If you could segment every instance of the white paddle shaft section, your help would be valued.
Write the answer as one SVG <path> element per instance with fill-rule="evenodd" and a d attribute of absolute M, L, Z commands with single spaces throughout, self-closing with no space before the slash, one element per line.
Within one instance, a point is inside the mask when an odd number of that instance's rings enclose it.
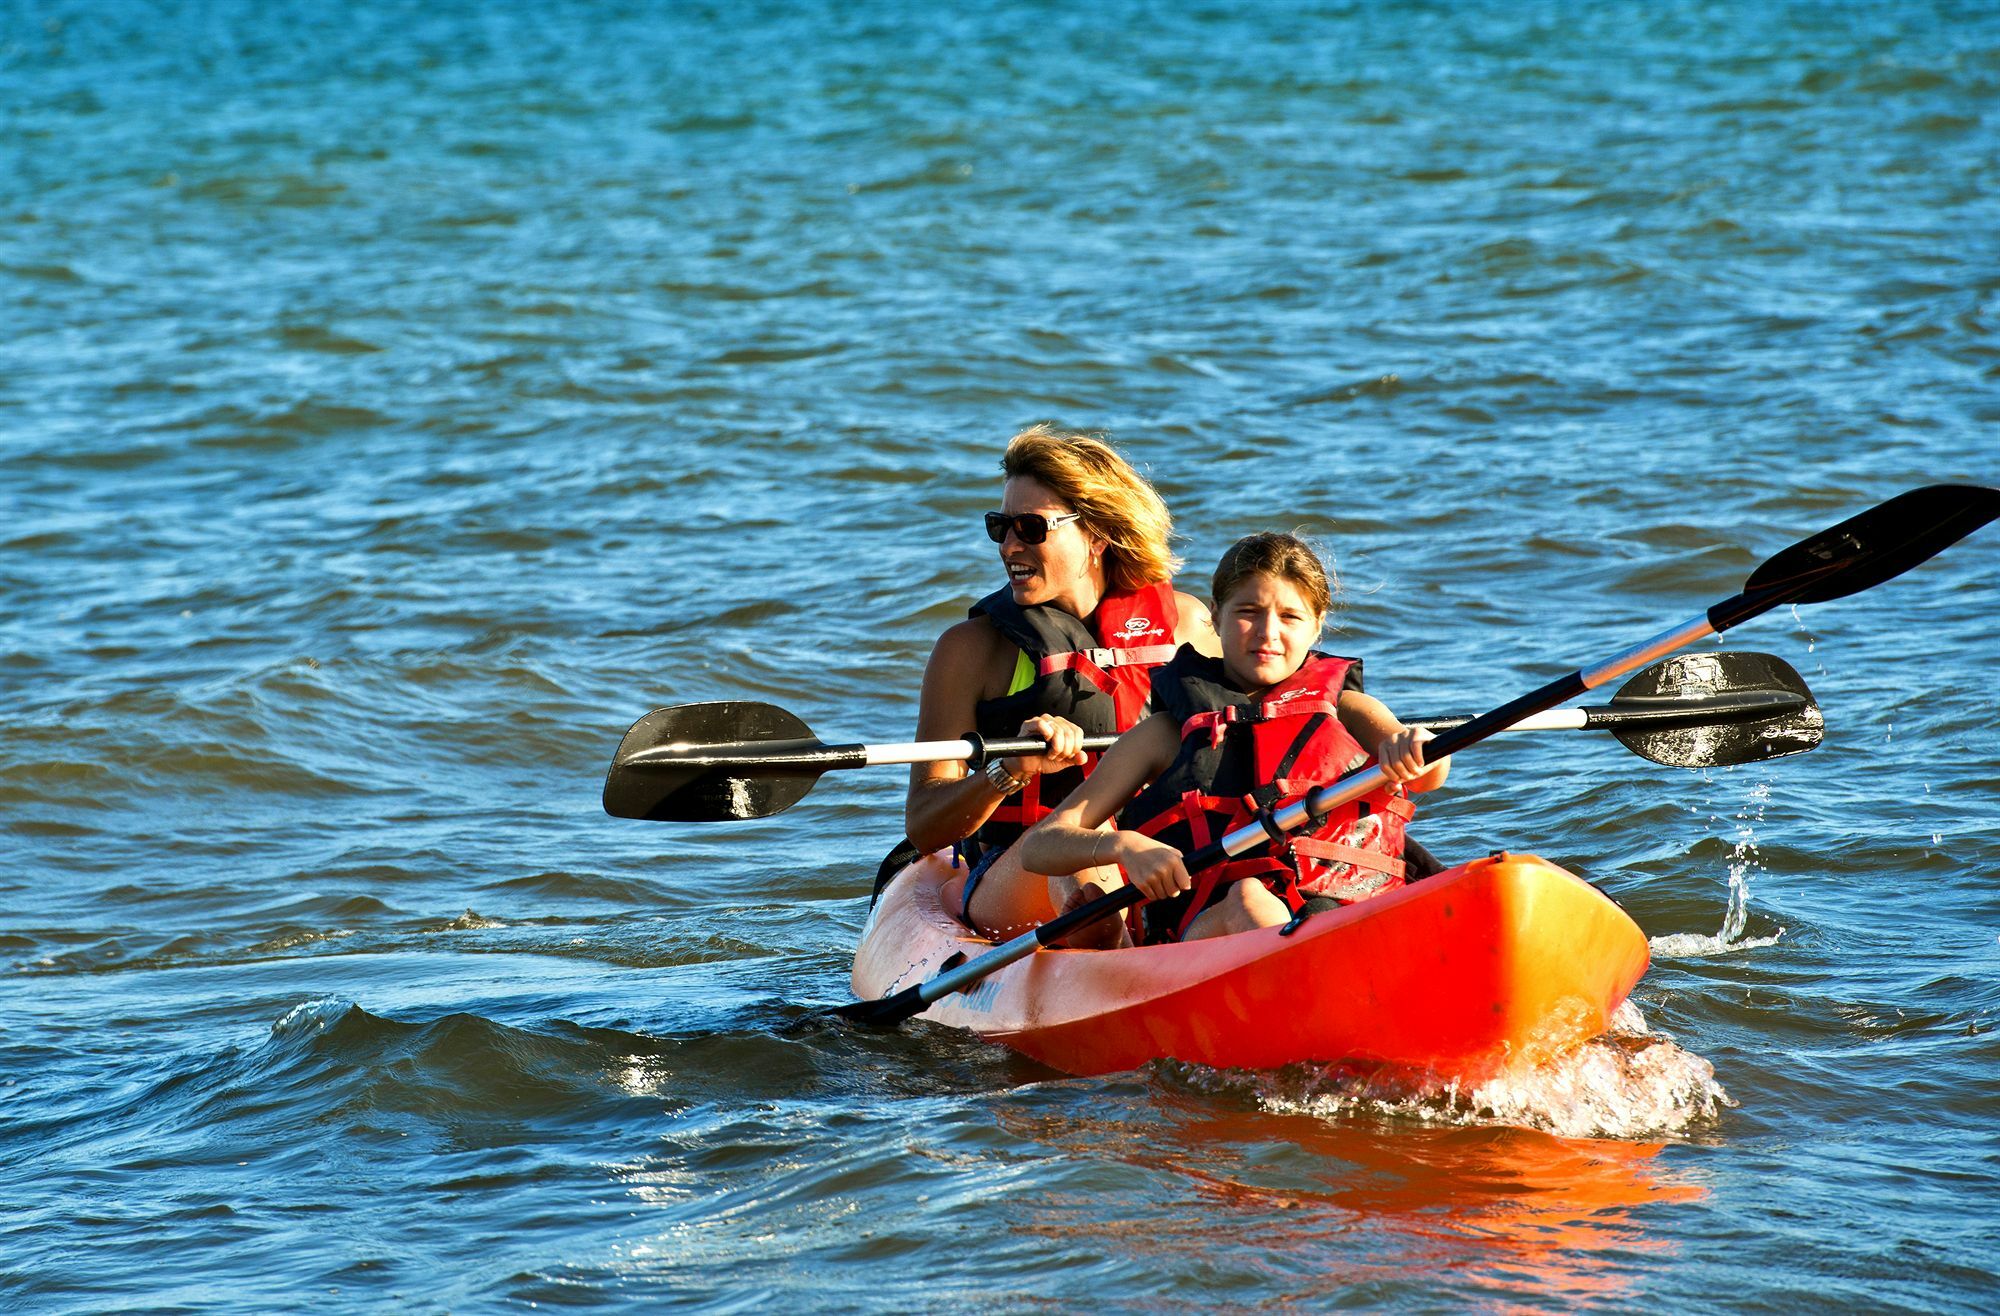
<path fill-rule="evenodd" d="M 1582 670 L 1579 674 L 1585 689 L 1595 689 L 1718 632 L 1704 614 L 1680 626 L 1666 631 L 1591 668 Z"/>
<path fill-rule="evenodd" d="M 1523 718 L 1507 727 L 1505 731 L 1539 731 L 1588 729 L 1589 709 L 1575 708 L 1551 710 Z M 1456 721 L 1444 721 L 1434 723 L 1424 720 L 1416 720 L 1407 724 L 1421 729 L 1435 730 L 1438 725 L 1457 725 Z"/>
<path fill-rule="evenodd" d="M 860 746 L 865 755 L 865 766 L 873 766 L 960 761 L 967 761 L 974 756 L 975 748 L 971 741 L 955 740 Z M 1526 717 L 1511 725 L 1507 730 L 1525 731 L 1578 730 L 1587 728 L 1587 715 L 1584 709 L 1558 709 Z M 1426 727 L 1426 723 L 1419 721 L 1410 725 Z"/>
<path fill-rule="evenodd" d="M 971 760 L 976 750 L 972 742 L 961 739 L 955 740 L 864 746 L 867 766 L 959 761 Z"/>

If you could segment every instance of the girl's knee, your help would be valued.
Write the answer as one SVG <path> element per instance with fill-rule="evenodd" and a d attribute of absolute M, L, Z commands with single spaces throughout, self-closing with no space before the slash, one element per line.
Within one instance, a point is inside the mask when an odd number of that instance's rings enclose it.
<path fill-rule="evenodd" d="M 1196 940 L 1282 924 L 1290 919 L 1290 909 L 1260 881 L 1246 880 L 1235 883 L 1206 911 L 1191 924 L 1183 940 Z"/>
<path fill-rule="evenodd" d="M 1284 902 L 1260 881 L 1240 881 L 1232 888 L 1227 897 L 1234 911 L 1240 914 L 1249 926 L 1267 926 L 1288 921 L 1291 912 Z"/>

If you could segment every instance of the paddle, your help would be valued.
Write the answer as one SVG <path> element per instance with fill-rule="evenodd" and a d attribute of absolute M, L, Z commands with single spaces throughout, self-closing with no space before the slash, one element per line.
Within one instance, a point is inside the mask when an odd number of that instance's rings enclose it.
<path fill-rule="evenodd" d="M 1609 704 L 1543 711 L 1520 719 L 1502 730 L 1602 730 L 1611 732 L 1627 749 L 1653 762 L 1673 767 L 1700 768 L 1746 764 L 1809 751 L 1822 742 L 1824 719 L 1802 677 L 1781 658 L 1761 653 L 1719 651 L 1672 656 L 1643 670 L 1622 685 Z M 1409 724 L 1440 733 L 1471 723 L 1472 718 L 1415 718 Z"/>
<path fill-rule="evenodd" d="M 795 804 L 829 770 L 891 764 L 964 760 L 976 769 L 992 758 L 1041 752 L 1046 746 L 1032 737 L 985 741 L 975 735 L 960 740 L 882 745 L 825 745 L 798 719 L 782 708 L 757 701 L 698 703 L 656 710 L 633 724 L 622 741 L 604 785 L 604 808 L 614 816 L 673 822 L 769 817 Z M 1810 749 L 1819 742 L 1822 720 L 1801 677 L 1780 659 L 1770 655 L 1720 652 L 1671 658 L 1635 676 L 1605 706 L 1559 710 L 1522 720 L 1512 730 L 1606 730 L 1640 756 L 1672 767 L 1705 767 L 1745 763 Z M 1464 716 L 1416 720 L 1412 724 L 1439 732 L 1472 720 Z M 1114 736 L 1085 737 L 1084 749 L 1101 750 L 1116 740 Z"/>
<path fill-rule="evenodd" d="M 1917 566 L 2000 515 L 2000 490 L 1976 486 L 1934 485 L 1908 491 L 1779 552 L 1750 575 L 1742 592 L 1709 608 L 1704 614 L 1587 669 L 1581 669 L 1445 732 L 1423 745 L 1426 761 L 1434 761 L 1476 744 L 1499 731 L 1682 648 L 1784 604 L 1828 601 L 1860 592 Z M 1139 903 L 1144 896 L 1127 885 L 1087 903 L 964 964 L 878 1000 L 855 1002 L 832 1013 L 870 1025 L 892 1026 L 918 1013 L 940 997 L 963 989 L 1089 923 Z M 1271 816 L 1276 827 L 1288 832 L 1388 783 L 1379 768 L 1367 768 L 1313 792 Z M 1190 871 L 1248 853 L 1270 839 L 1261 822 L 1252 822 L 1184 858 Z"/>

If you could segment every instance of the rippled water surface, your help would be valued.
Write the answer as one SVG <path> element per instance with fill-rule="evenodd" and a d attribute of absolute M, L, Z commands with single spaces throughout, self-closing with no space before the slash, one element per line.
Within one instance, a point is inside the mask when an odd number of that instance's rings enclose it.
<path fill-rule="evenodd" d="M 1330 1068 L 1229 1075 L 1176 1066 L 1078 1081 L 935 1027 L 868 1036 L 832 1026 L 876 861 L 899 833 L 900 773 L 838 773 L 783 816 L 737 825 L 648 825 L 605 818 L 597 794 L 618 734 L 651 706 L 732 697 L 780 702 L 832 740 L 906 739 L 930 641 L 999 577 L 980 529 L 1005 436 L 1035 419 L 1109 429 L 1171 499 L 1196 589 L 1222 546 L 1252 528 L 1304 526 L 1335 549 L 1348 594 L 1335 648 L 1367 657 L 1371 688 L 1407 714 L 1473 713 L 1726 598 L 1776 549 L 1914 484 L 2000 481 L 2000 12 L 1985 4 L 1037 5 L 985 17 L 914 4 L 16 3 L 0 8 L 0 945 L 0 1305 L 24 1310 L 584 1307 L 874 1310 L 1368 1306 L 1990 1310 L 2000 1286 L 2000 803 L 1992 692 L 2000 531 L 1856 598 L 1765 616 L 1730 641 L 1785 656 L 1814 686 L 1829 732 L 1813 755 L 1706 774 L 1659 768 L 1585 736 L 1518 737 L 1468 753 L 1420 833 L 1446 855 L 1532 849 L 1589 874 L 1654 937 L 1655 961 L 1615 1034 L 1552 1068 L 1477 1090 L 1408 1091 Z"/>

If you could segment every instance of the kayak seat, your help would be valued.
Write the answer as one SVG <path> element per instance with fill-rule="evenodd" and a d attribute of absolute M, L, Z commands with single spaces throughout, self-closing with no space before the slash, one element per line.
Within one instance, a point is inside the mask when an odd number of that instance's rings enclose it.
<path fill-rule="evenodd" d="M 1445 866 L 1428 849 L 1406 834 L 1404 838 L 1403 860 L 1405 865 L 1405 883 L 1414 883 L 1442 872 Z"/>

